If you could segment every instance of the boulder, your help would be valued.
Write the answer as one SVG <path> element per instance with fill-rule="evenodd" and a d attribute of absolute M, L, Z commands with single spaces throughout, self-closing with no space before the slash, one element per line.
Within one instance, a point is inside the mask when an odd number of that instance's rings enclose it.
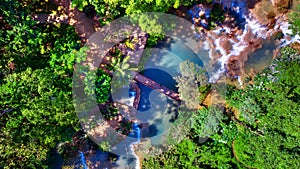
<path fill-rule="evenodd" d="M 291 47 L 295 49 L 300 53 L 300 43 L 296 42 L 293 43 L 289 45 L 291 46 Z"/>
<path fill-rule="evenodd" d="M 281 11 L 285 11 L 285 10 L 289 9 L 292 4 L 292 0 L 271 0 L 273 5 L 276 7 L 277 7 L 277 9 Z"/>

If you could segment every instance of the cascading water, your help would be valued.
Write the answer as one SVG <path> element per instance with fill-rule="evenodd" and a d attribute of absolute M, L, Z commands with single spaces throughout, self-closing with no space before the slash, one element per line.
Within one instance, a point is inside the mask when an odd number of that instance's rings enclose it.
<path fill-rule="evenodd" d="M 139 157 L 135 154 L 134 147 L 134 145 L 138 144 L 140 141 L 140 134 L 141 136 L 139 125 L 136 121 L 132 124 L 132 129 L 127 138 L 122 145 L 122 147 L 126 147 L 126 155 L 121 155 L 118 160 L 117 163 L 120 167 L 124 168 L 125 165 L 128 168 L 140 169 L 140 161 Z M 135 98 L 137 94 L 134 88 L 129 88 L 128 92 L 129 96 L 129 105 L 133 106 Z"/>
<path fill-rule="evenodd" d="M 136 133 L 137 143 L 141 142 L 140 141 L 140 129 L 138 123 L 134 123 L 133 125 L 133 129 Z"/>
<path fill-rule="evenodd" d="M 119 156 L 117 161 L 116 162 L 117 167 L 115 167 L 121 169 L 125 168 L 140 169 L 140 161 L 139 157 L 135 153 L 135 145 L 140 143 L 140 131 L 139 124 L 136 122 L 135 121 L 132 125 L 132 129 L 128 136 L 122 143 L 118 145 L 118 149 L 125 152 L 121 152 L 125 154 L 123 154 Z"/>
<path fill-rule="evenodd" d="M 136 91 L 132 90 L 129 91 L 130 105 L 133 106 L 134 106 L 134 100 L 136 95 Z"/>
<path fill-rule="evenodd" d="M 211 43 L 210 56 L 212 59 L 215 58 L 213 53 L 216 51 L 221 55 L 217 60 L 221 66 L 218 70 L 212 73 L 209 80 L 210 83 L 215 83 L 226 70 L 226 65 L 229 59 L 233 56 L 239 56 L 247 47 L 249 45 L 246 38 L 248 38 L 250 33 L 252 32 L 256 34 L 258 32 L 257 29 L 261 27 L 249 21 L 253 21 L 249 16 L 249 12 L 246 7 L 246 2 L 242 1 L 233 1 L 227 0 L 225 1 L 221 0 L 219 1 L 213 1 L 213 3 L 217 3 L 221 4 L 223 9 L 227 11 L 227 10 L 231 11 L 229 13 L 234 16 L 234 18 L 238 23 L 234 29 L 228 25 L 223 24 L 218 27 L 214 30 L 209 32 L 207 37 Z M 224 44 L 228 44 L 230 45 L 229 49 L 224 48 Z M 238 33 L 237 28 L 243 30 Z M 255 27 L 252 26 L 255 25 Z"/>
<path fill-rule="evenodd" d="M 272 36 L 273 33 L 280 31 L 284 34 L 280 47 L 288 45 L 294 42 L 300 42 L 300 36 L 298 35 L 290 37 L 292 33 L 286 20 L 287 19 L 275 18 L 277 21 L 274 28 L 270 28 L 265 25 L 262 25 L 253 13 L 248 8 L 250 1 L 242 0 L 213 0 L 212 4 L 220 4 L 226 13 L 228 18 L 226 18 L 224 23 L 219 23 L 215 29 L 210 31 L 206 31 L 206 41 L 203 46 L 204 49 L 209 50 L 209 55 L 212 60 L 218 62 L 212 65 L 218 65 L 218 67 L 212 69 L 215 70 L 211 73 L 209 81 L 210 83 L 214 83 L 221 77 L 223 73 L 227 71 L 227 67 L 226 66 L 230 58 L 234 57 L 241 61 L 242 65 L 247 59 L 248 55 L 261 46 L 262 41 Z M 210 9 L 206 10 L 202 5 L 197 5 L 188 12 L 192 17 L 192 22 L 194 23 L 195 18 L 199 17 L 199 13 L 204 14 L 202 13 L 209 14 Z M 237 78 L 240 84 L 242 82 L 239 74 L 233 74 L 233 77 Z M 199 26 L 207 28 L 201 24 L 200 24 L 194 26 Z M 205 15 L 205 18 L 209 18 L 209 16 Z"/>
<path fill-rule="evenodd" d="M 284 37 L 288 37 L 292 35 L 293 34 L 291 29 L 289 29 L 290 24 L 287 22 L 284 22 L 280 23 L 280 26 L 278 26 L 278 23 L 276 23 L 276 27 L 280 27 L 278 28 L 281 29 L 281 30 L 284 35 Z M 281 46 L 279 47 L 283 47 L 295 42 L 296 42 L 300 43 L 300 37 L 298 34 L 294 36 L 289 39 L 285 38 L 286 39 L 282 39 Z"/>
<path fill-rule="evenodd" d="M 79 151 L 79 153 L 81 160 L 82 166 L 83 164 L 84 169 L 88 169 L 85 158 L 83 152 Z"/>
<path fill-rule="evenodd" d="M 128 152 L 129 154 L 127 155 L 131 156 L 132 155 L 136 160 L 135 159 L 134 169 L 140 169 L 140 161 L 139 157 L 135 154 L 134 149 L 134 145 L 139 143 L 140 141 L 140 131 L 139 124 L 135 122 L 136 123 L 133 123 L 132 129 L 132 133 L 130 135 L 138 139 L 136 140 L 138 141 L 130 143 L 129 148 L 130 151 Z"/>
<path fill-rule="evenodd" d="M 237 76 L 238 81 L 241 87 L 242 85 L 243 87 L 243 84 L 240 76 Z"/>

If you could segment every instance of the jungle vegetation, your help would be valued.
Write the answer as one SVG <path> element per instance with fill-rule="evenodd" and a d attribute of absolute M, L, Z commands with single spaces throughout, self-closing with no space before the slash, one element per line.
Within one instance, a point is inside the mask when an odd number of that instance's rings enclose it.
<path fill-rule="evenodd" d="M 0 129 L 0 168 L 50 168 L 51 154 L 57 151 L 58 144 L 64 142 L 72 142 L 72 136 L 81 129 L 72 101 L 72 80 L 74 65 L 83 54 L 81 48 L 83 44 L 75 29 L 72 25 L 57 23 L 39 23 L 32 18 L 32 14 L 58 12 L 60 7 L 52 1 L 32 0 L 19 1 L 15 0 L 2 0 L 0 7 Z M 280 49 L 280 55 L 273 61 L 272 65 L 252 79 L 253 83 L 248 85 L 243 89 L 233 86 L 227 86 L 226 100 L 228 104 L 222 112 L 212 106 L 195 111 L 191 120 L 192 127 L 188 135 L 177 145 L 173 146 L 171 150 L 155 157 L 150 157 L 143 160 L 143 167 L 148 169 L 167 168 L 300 168 L 300 137 L 299 132 L 300 118 L 299 114 L 300 106 L 300 56 L 297 50 L 290 47 Z M 103 25 L 112 21 L 117 18 L 134 13 L 150 12 L 168 12 L 170 8 L 177 8 L 181 6 L 189 7 L 196 3 L 212 2 L 209 0 L 191 0 L 187 1 L 173 0 L 142 0 L 138 1 L 106 0 L 73 0 L 71 4 L 86 13 L 87 17 L 91 16 L 93 12 L 97 14 L 99 23 Z M 188 83 L 189 77 L 183 76 L 177 78 L 180 92 L 187 94 L 182 97 L 193 106 L 202 100 L 205 95 L 199 96 L 195 99 L 189 100 L 191 95 L 189 86 L 197 87 L 194 90 L 207 94 L 206 89 L 199 87 L 206 84 L 202 71 L 194 66 L 193 73 L 201 85 Z M 108 102 L 111 83 L 111 77 L 105 72 L 99 69 L 96 81 L 96 94 L 98 103 L 104 103 Z M 292 13 L 290 19 L 294 35 L 299 33 L 300 21 L 297 13 Z M 164 36 L 158 32 L 151 32 L 147 44 L 154 45 Z M 109 119 L 116 115 L 114 108 L 108 107 L 105 119 Z M 200 138 L 207 138 L 207 142 L 199 143 Z M 206 127 L 207 119 L 213 119 Z M 118 70 L 120 75 L 124 75 L 123 70 Z M 210 112 L 215 112 L 218 116 L 212 116 Z M 217 10 L 215 14 L 223 14 Z M 126 65 L 126 63 L 120 62 L 116 63 Z M 218 19 L 222 20 L 222 16 Z"/>

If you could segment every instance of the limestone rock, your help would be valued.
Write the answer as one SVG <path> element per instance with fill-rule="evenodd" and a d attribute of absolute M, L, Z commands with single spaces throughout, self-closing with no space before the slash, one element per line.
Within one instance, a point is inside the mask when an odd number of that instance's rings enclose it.
<path fill-rule="evenodd" d="M 272 0 L 272 4 L 278 8 L 278 10 L 281 10 L 279 11 L 284 10 L 285 10 L 289 9 L 292 4 L 292 0 Z"/>
<path fill-rule="evenodd" d="M 295 42 L 290 45 L 290 46 L 295 49 L 300 53 L 300 43 L 296 42 Z"/>

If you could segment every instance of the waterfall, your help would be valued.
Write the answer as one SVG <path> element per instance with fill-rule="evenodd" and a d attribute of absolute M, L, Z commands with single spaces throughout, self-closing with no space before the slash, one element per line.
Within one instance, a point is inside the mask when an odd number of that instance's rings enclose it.
<path fill-rule="evenodd" d="M 81 158 L 81 162 L 83 165 L 84 169 L 88 169 L 85 158 L 83 152 L 79 151 L 80 157 Z"/>
<path fill-rule="evenodd" d="M 280 26 L 278 25 L 277 24 L 279 24 L 279 23 L 276 23 L 276 26 L 277 27 L 279 27 L 279 28 L 282 32 L 283 33 L 285 38 L 283 39 L 282 39 L 280 47 L 283 47 L 295 42 L 296 42 L 300 43 L 300 36 L 298 34 L 293 37 L 291 37 L 292 35 L 292 31 L 293 30 L 289 29 L 290 24 L 289 23 L 285 21 L 285 22 L 280 23 L 280 24 Z M 285 37 L 290 37 L 290 39 L 289 39 Z"/>
<path fill-rule="evenodd" d="M 134 91 L 129 91 L 129 97 L 130 101 L 129 99 L 130 105 L 131 106 L 135 107 L 134 106 L 134 101 L 136 96 L 136 92 Z"/>
<path fill-rule="evenodd" d="M 133 126 L 133 130 L 135 130 L 137 139 L 137 143 L 141 142 L 140 141 L 140 129 L 138 123 L 134 123 Z"/>
<path fill-rule="evenodd" d="M 140 169 L 140 161 L 139 157 L 135 154 L 134 149 L 133 145 L 134 147 L 134 145 L 139 143 L 140 141 L 140 129 L 138 123 L 134 122 L 136 123 L 134 123 L 132 128 L 134 132 L 137 139 L 137 141 L 132 143 L 129 145 L 130 149 L 130 153 L 135 157 L 136 161 L 135 165 L 135 169 Z"/>
<path fill-rule="evenodd" d="M 121 148 L 123 152 L 120 155 L 117 161 L 116 160 L 117 168 L 120 169 L 127 168 L 136 169 L 140 169 L 140 159 L 135 152 L 135 145 L 139 144 L 140 142 L 140 134 L 141 136 L 139 125 L 136 121 L 132 125 L 132 129 L 131 131 L 125 140 L 118 145 L 117 147 Z"/>
<path fill-rule="evenodd" d="M 273 33 L 280 30 L 284 33 L 284 37 L 281 42 L 281 47 L 286 46 L 294 42 L 300 42 L 300 36 L 298 35 L 291 37 L 292 32 L 289 28 L 289 24 L 284 17 L 280 17 L 276 18 L 277 21 L 274 27 L 274 29 L 270 29 L 266 26 L 261 24 L 257 18 L 248 9 L 246 0 L 213 0 L 213 4 L 221 4 L 224 10 L 228 12 L 232 18 L 233 17 L 236 22 L 236 27 L 232 27 L 224 22 L 220 24 L 217 28 L 213 30 L 207 31 L 206 40 L 203 44 L 203 49 L 208 50 L 210 58 L 213 60 L 216 58 L 217 64 L 218 67 L 213 68 L 215 71 L 211 73 L 209 80 L 210 83 L 215 83 L 223 74 L 227 70 L 226 67 L 227 63 L 231 57 L 236 56 L 237 58 L 241 57 L 245 57 L 244 55 L 247 55 L 254 47 L 248 48 L 252 42 L 258 42 L 261 40 L 269 38 Z M 209 14 L 203 5 L 197 5 L 188 12 L 192 17 L 192 22 L 195 23 L 193 18 L 199 18 L 199 13 L 205 13 Z M 238 79 L 240 84 L 242 84 L 240 79 Z M 203 26 L 200 21 L 200 26 Z M 243 56 L 241 56 L 242 52 Z"/>
<path fill-rule="evenodd" d="M 228 10 L 240 24 L 236 26 L 243 32 L 239 33 L 236 33 L 237 30 L 231 28 L 226 25 L 222 25 L 216 29 L 208 32 L 208 36 L 211 40 L 212 46 L 210 50 L 210 58 L 215 58 L 212 56 L 213 50 L 217 51 L 222 55 L 217 61 L 221 67 L 217 71 L 213 72 L 209 80 L 210 83 L 215 83 L 222 75 L 226 70 L 226 66 L 229 59 L 233 56 L 239 56 L 249 45 L 247 40 L 248 36 L 255 36 L 258 38 L 264 38 L 262 39 L 268 38 L 262 32 L 266 31 L 266 27 L 261 25 L 257 20 L 252 17 L 248 10 L 246 6 L 246 1 L 240 0 L 214 0 L 213 3 L 221 4 L 224 10 Z M 224 49 L 222 45 L 223 42 L 230 43 L 232 49 L 228 50 Z M 231 37 L 226 35 L 231 34 Z"/>
<path fill-rule="evenodd" d="M 134 150 L 134 146 L 140 142 L 140 130 L 138 122 L 132 119 L 130 120 L 134 121 L 132 125 L 131 130 L 128 136 L 127 137 L 119 146 L 124 147 L 124 152 L 126 152 L 126 154 L 122 154 L 117 162 L 120 167 L 117 168 L 127 168 L 140 169 L 140 161 L 139 157 L 135 154 Z M 125 101 L 127 102 L 126 104 L 130 106 L 134 106 L 135 97 L 136 98 L 138 93 L 135 90 L 133 86 L 131 86 L 128 91 L 129 102 Z"/>
<path fill-rule="evenodd" d="M 237 76 L 239 84 L 241 85 L 239 86 L 243 86 L 243 84 L 240 76 Z"/>
<path fill-rule="evenodd" d="M 225 66 L 230 58 L 230 57 L 235 56 L 239 56 L 241 52 L 243 52 L 246 47 L 247 47 L 247 43 L 245 39 L 248 33 L 248 29 L 245 29 L 241 35 L 236 35 L 237 42 L 233 39 L 227 38 L 227 36 L 225 40 L 229 41 L 232 45 L 232 49 L 229 52 L 224 49 L 221 44 L 221 43 L 224 39 L 224 37 L 222 36 L 217 37 L 209 36 L 214 39 L 213 43 L 215 47 L 216 48 L 212 48 L 209 50 L 216 50 L 220 52 L 221 53 L 221 57 L 218 60 L 221 66 L 217 71 L 212 74 L 209 80 L 210 83 L 215 83 L 222 75 L 225 72 L 226 68 Z M 225 29 L 224 28 L 220 28 L 215 32 L 223 32 L 221 31 Z M 246 24 L 246 28 L 248 25 L 249 24 Z M 226 28 L 227 30 L 227 32 L 229 28 Z M 212 52 L 213 51 L 209 52 L 212 53 Z"/>

